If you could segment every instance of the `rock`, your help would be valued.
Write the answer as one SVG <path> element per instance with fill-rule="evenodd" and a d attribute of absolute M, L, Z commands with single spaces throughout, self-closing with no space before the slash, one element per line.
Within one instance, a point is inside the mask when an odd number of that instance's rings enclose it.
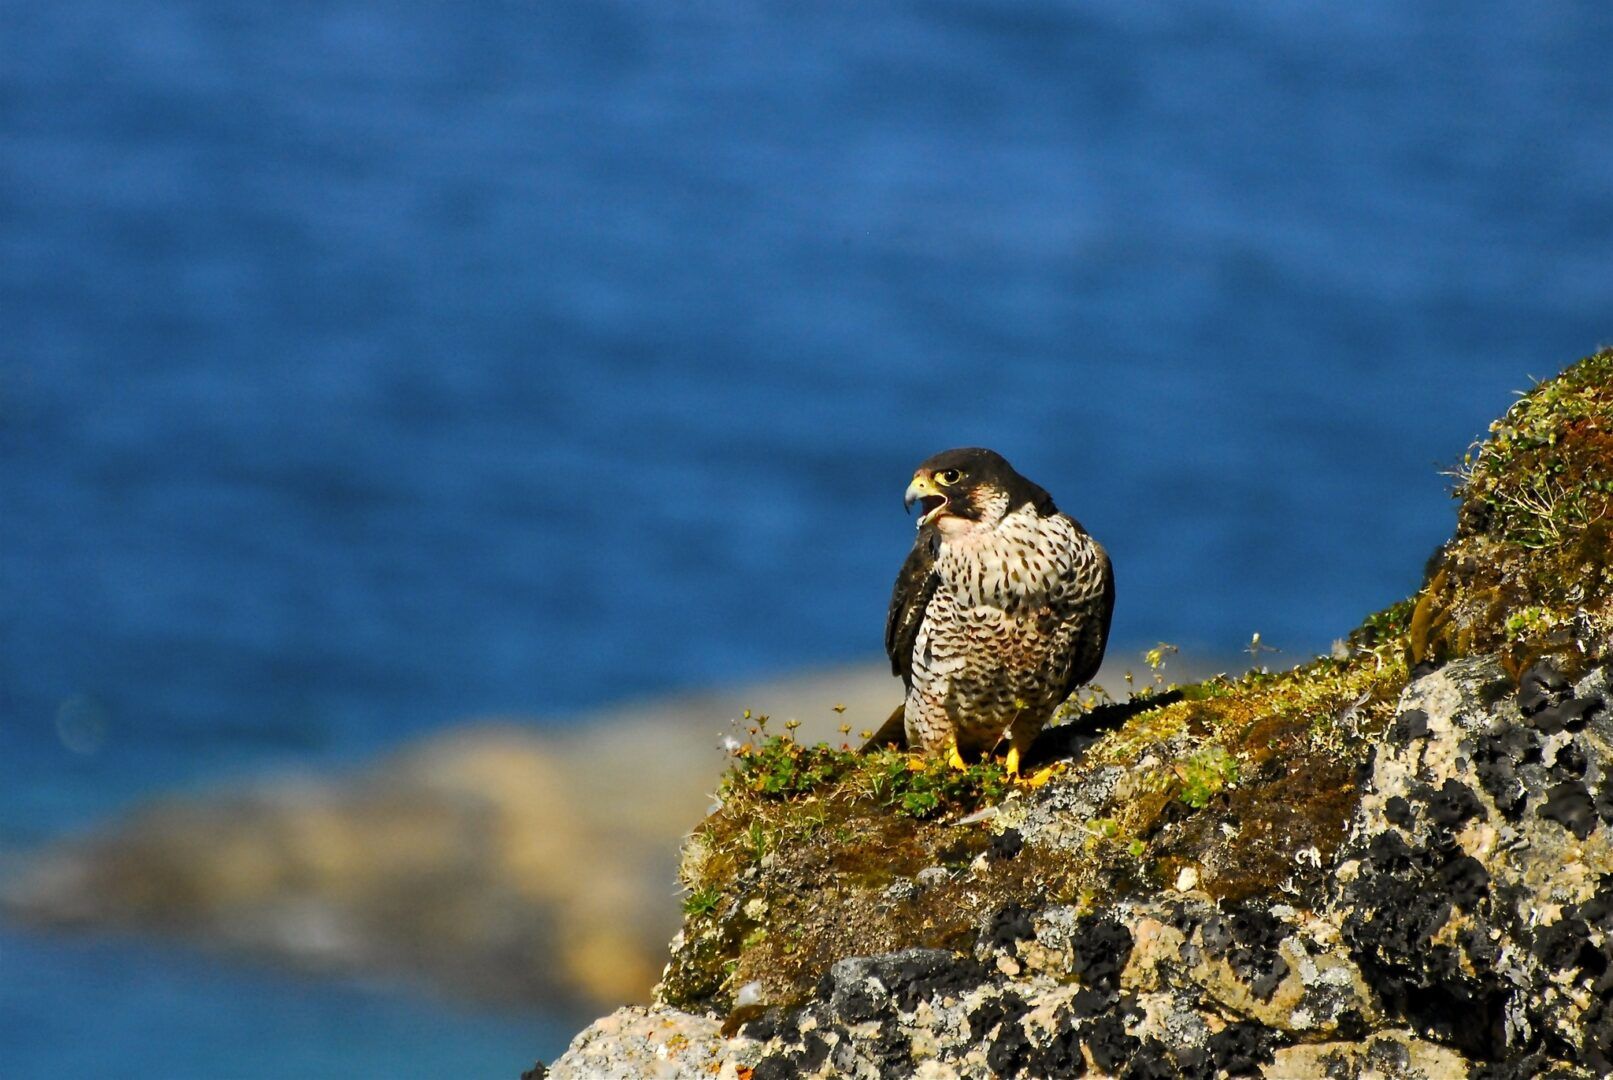
<path fill-rule="evenodd" d="M 1544 1039 L 1599 1071 L 1613 1068 L 1613 979 L 1603 978 L 1613 959 L 1613 834 L 1592 808 L 1588 788 L 1600 789 L 1613 769 L 1613 716 L 1608 716 L 1609 668 L 1596 670 L 1563 696 L 1589 721 L 1574 731 L 1537 729 L 1521 711 L 1530 689 L 1491 701 L 1485 690 L 1507 682 L 1496 659 L 1456 661 L 1410 686 L 1402 703 L 1430 714 L 1430 737 L 1414 745 L 1381 745 L 1345 853 L 1335 911 L 1352 952 L 1370 971 L 1374 987 L 1390 1008 L 1480 1060 L 1506 1059 Z M 1391 798 L 1403 799 L 1411 814 L 1401 821 L 1385 821 L 1384 806 Z M 1571 812 L 1562 810 L 1565 789 L 1578 793 Z M 1497 760 L 1513 763 L 1506 775 L 1494 771 Z"/>
<path fill-rule="evenodd" d="M 637 1033 L 627 1046 L 610 1035 L 625 1023 L 684 1033 L 679 1053 L 711 1070 L 752 1068 L 754 1076 L 1065 1076 L 1069 1075 L 1439 1077 L 1463 1075 L 1486 1061 L 1530 1070 L 1542 1044 L 1559 1052 L 1542 1060 L 1567 1077 L 1607 1070 L 1613 988 L 1613 831 L 1600 821 L 1588 839 L 1529 809 L 1548 800 L 1555 761 L 1572 745 L 1584 762 L 1579 774 L 1594 786 L 1613 765 L 1613 720 L 1603 726 L 1599 707 L 1585 710 L 1593 720 L 1550 753 L 1524 752 L 1522 811 L 1508 820 L 1479 780 L 1476 747 L 1508 730 L 1529 730 L 1513 696 L 1496 697 L 1501 668 L 1489 658 L 1456 661 L 1407 685 L 1393 713 L 1419 712 L 1427 726 L 1423 737 L 1405 742 L 1392 721 L 1368 747 L 1359 800 L 1327 885 L 1301 905 L 1271 900 L 1217 900 L 1199 891 L 1110 899 L 1095 907 L 1007 905 L 980 922 L 963 949 L 914 948 L 837 960 L 805 996 L 791 997 L 774 981 L 772 1010 L 741 1026 L 739 1039 L 723 1040 L 718 1017 L 661 1005 L 653 1011 L 620 1013 L 588 1031 L 556 1066 L 556 1075 L 590 1075 L 603 1053 L 651 1055 L 663 1053 Z M 1566 701 L 1606 700 L 1611 669 L 1601 667 L 1576 683 Z M 1410 825 L 1388 822 L 1383 809 L 1394 798 L 1410 806 Z M 1543 748 L 1560 736 L 1530 735 Z M 1038 796 L 1062 805 L 1057 791 Z"/>
<path fill-rule="evenodd" d="M 1222 678 L 1076 716 L 1085 736 L 1051 732 L 1043 757 L 1062 769 L 1040 786 L 1009 787 L 993 766 L 917 768 L 884 751 L 857 755 L 766 741 L 740 756 L 724 785 L 724 805 L 701 824 L 681 866 L 686 884 L 708 900 L 684 922 L 650 1012 L 700 1042 L 704 1068 L 766 1078 L 796 1076 L 1308 1078 L 1585 1077 L 1613 1072 L 1613 366 L 1612 350 L 1587 360 L 1517 402 L 1467 468 L 1457 535 L 1436 555 L 1419 596 L 1368 618 L 1339 649 L 1291 671 Z M 737 986 L 754 985 L 760 1013 L 732 1013 Z M 581 1046 L 606 1041 L 620 1014 L 580 1037 Z M 556 1069 L 585 1068 L 574 1044 Z M 707 1028 L 726 1015 L 732 1040 Z"/>
<path fill-rule="evenodd" d="M 1453 1050 L 1401 1030 L 1386 1030 L 1360 1040 L 1297 1045 L 1280 1049 L 1264 1072 L 1268 1080 L 1441 1080 L 1468 1075 L 1469 1063 Z"/>
<path fill-rule="evenodd" d="M 592 1025 L 573 1040 L 564 1057 L 547 1071 L 548 1080 L 672 1080 L 685 1077 L 713 1077 L 717 1080 L 743 1080 L 735 1046 L 720 1036 L 718 1022 L 704 1017 L 626 1007 Z"/>

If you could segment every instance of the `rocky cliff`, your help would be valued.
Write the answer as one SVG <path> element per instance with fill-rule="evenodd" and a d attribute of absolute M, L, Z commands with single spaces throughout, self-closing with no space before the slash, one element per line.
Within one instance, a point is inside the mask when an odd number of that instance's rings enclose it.
<path fill-rule="evenodd" d="M 1282 673 L 1259 670 L 1071 711 L 1037 746 L 1054 775 L 1040 787 L 1010 785 L 995 764 L 960 772 L 914 764 L 895 749 L 856 753 L 757 729 L 736 752 L 716 809 L 697 825 L 682 854 L 686 917 L 652 1007 L 621 1010 L 586 1029 L 552 1070 L 554 1077 L 720 1076 L 754 1080 L 799 1076 L 1040 1077 L 1509 1077 L 1606 1075 L 1613 1067 L 1613 595 L 1613 350 L 1586 359 L 1520 398 L 1458 469 L 1456 534 L 1431 558 L 1420 593 L 1367 619 L 1328 656 Z"/>

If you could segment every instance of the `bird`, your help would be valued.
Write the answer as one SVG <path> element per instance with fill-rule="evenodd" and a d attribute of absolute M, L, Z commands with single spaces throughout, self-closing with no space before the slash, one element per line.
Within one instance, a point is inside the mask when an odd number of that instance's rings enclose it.
<path fill-rule="evenodd" d="M 1015 778 L 1031 744 L 1069 694 L 1095 676 L 1105 652 L 1115 598 L 1114 574 L 1107 552 L 1077 521 L 1059 510 L 1048 492 L 1016 471 L 1001 454 L 982 447 L 945 450 L 920 463 L 905 491 L 905 506 L 921 508 L 915 541 L 896 578 L 885 629 L 885 644 L 894 674 L 902 677 L 906 699 L 886 727 L 893 729 L 899 713 L 908 749 L 929 758 L 945 757 L 955 769 L 967 768 L 965 760 L 991 754 L 1007 739 L 1006 770 Z"/>

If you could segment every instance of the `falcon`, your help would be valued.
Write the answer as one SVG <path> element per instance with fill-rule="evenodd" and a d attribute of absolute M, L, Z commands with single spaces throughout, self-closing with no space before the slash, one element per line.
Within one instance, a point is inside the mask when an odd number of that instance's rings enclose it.
<path fill-rule="evenodd" d="M 1050 495 L 989 448 L 961 448 L 942 452 L 921 463 L 906 490 L 906 507 L 920 506 L 916 541 L 896 579 L 884 639 L 894 673 L 902 677 L 907 695 L 900 711 L 908 748 L 929 756 L 945 756 L 955 768 L 994 750 L 1006 738 L 1008 771 L 1017 777 L 1022 758 L 1061 702 L 1095 675 L 1104 654 L 1114 603 L 1114 579 L 1107 551 L 1072 518 L 1059 511 Z"/>

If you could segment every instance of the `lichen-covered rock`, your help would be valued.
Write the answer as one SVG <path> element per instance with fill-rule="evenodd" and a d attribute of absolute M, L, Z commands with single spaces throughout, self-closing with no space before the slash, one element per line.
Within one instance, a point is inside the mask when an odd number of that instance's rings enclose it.
<path fill-rule="evenodd" d="M 1341 884 L 1334 908 L 1346 938 L 1388 1009 L 1480 1059 L 1518 1062 L 1537 1053 L 1582 1063 L 1602 1075 L 1613 1069 L 1613 830 L 1613 799 L 1613 721 L 1606 668 L 1598 669 L 1572 687 L 1545 664 L 1533 669 L 1516 692 L 1496 660 L 1461 660 L 1412 684 L 1402 700 L 1402 714 L 1378 749 L 1339 875 Z"/>
<path fill-rule="evenodd" d="M 1399 1030 L 1385 1030 L 1356 1041 L 1296 1045 L 1279 1050 L 1265 1072 L 1266 1080 L 1445 1080 L 1469 1074 L 1469 1063 L 1451 1049 Z"/>
<path fill-rule="evenodd" d="M 742 1080 L 741 1065 L 745 1039 L 731 1044 L 720 1035 L 718 1022 L 707 1017 L 629 1006 L 593 1023 L 573 1040 L 564 1057 L 545 1072 L 546 1080 L 675 1080 L 687 1077 L 710 1077 L 716 1080 Z"/>
<path fill-rule="evenodd" d="M 683 875 L 692 897 L 652 1017 L 721 1016 L 732 1039 L 711 1035 L 711 1066 L 753 1076 L 1202 1078 L 1251 1075 L 1300 1078 L 1588 1077 L 1613 1073 L 1613 582 L 1613 350 L 1587 359 L 1520 400 L 1468 462 L 1458 534 L 1436 555 L 1419 596 L 1371 617 L 1330 655 L 1284 673 L 1252 672 L 1077 713 L 1069 727 L 1050 729 L 1031 756 L 1059 770 L 1044 786 L 1011 788 L 987 765 L 958 775 L 886 752 L 843 754 L 755 734 L 685 852 Z"/>
<path fill-rule="evenodd" d="M 956 949 L 916 948 L 840 959 L 799 999 L 768 999 L 759 980 L 748 987 L 759 1002 L 729 1012 L 733 1038 L 723 1038 L 718 1018 L 671 1009 L 620 1014 L 585 1034 L 557 1065 L 557 1075 L 604 1075 L 597 1053 L 641 1054 L 644 1069 L 665 1065 L 667 1039 L 680 1032 L 675 1058 L 743 1076 L 1115 1077 L 1395 1077 L 1601 1075 L 1609 1068 L 1613 1016 L 1613 832 L 1613 805 L 1590 796 L 1591 823 L 1553 812 L 1553 791 L 1570 782 L 1597 793 L 1613 763 L 1613 716 L 1607 709 L 1609 669 L 1598 668 L 1571 688 L 1543 669 L 1520 695 L 1493 658 L 1454 662 L 1412 681 L 1397 702 L 1394 718 L 1364 750 L 1359 803 L 1315 902 L 1213 898 L 1189 879 L 1151 895 L 1090 905 L 1010 903 L 979 918 Z M 977 888 L 1001 867 L 988 846 L 952 883 Z M 1027 814 L 1016 815 L 1019 851 L 1039 840 Z M 1537 681 L 1555 688 L 1542 701 L 1528 696 Z M 1498 757 L 1516 762 L 1511 773 L 1497 774 Z"/>

